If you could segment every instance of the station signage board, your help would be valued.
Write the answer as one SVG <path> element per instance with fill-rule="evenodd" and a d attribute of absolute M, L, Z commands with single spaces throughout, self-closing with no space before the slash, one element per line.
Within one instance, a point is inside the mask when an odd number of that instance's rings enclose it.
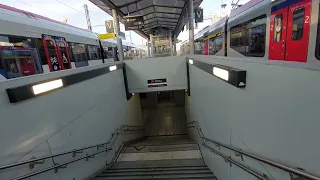
<path fill-rule="evenodd" d="M 203 22 L 203 9 L 195 9 L 195 23 Z"/>
<path fill-rule="evenodd" d="M 109 33 L 114 33 L 114 27 L 113 20 L 109 20 L 105 21 L 106 28 L 106 32 Z"/>
<path fill-rule="evenodd" d="M 147 80 L 148 86 L 148 88 L 159 87 L 166 87 L 167 85 L 167 80 L 166 78 L 163 78 L 159 79 L 153 79 Z"/>
<path fill-rule="evenodd" d="M 142 28 L 144 25 L 144 21 L 143 16 L 139 15 L 140 16 L 127 16 L 123 17 L 124 20 L 125 30 L 136 30 Z"/>
<path fill-rule="evenodd" d="M 101 40 L 110 39 L 114 39 L 115 38 L 115 34 L 113 33 L 107 33 L 105 34 L 98 34 L 98 38 Z"/>

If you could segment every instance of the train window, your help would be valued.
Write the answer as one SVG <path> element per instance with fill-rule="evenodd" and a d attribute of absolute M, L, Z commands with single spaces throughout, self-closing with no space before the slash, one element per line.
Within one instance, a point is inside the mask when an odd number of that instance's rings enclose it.
<path fill-rule="evenodd" d="M 266 29 L 266 25 L 267 17 L 265 14 L 258 17 L 257 17 L 245 22 L 232 27 L 231 26 L 230 33 L 230 47 L 236 51 L 246 56 L 261 57 L 263 57 L 265 53 L 265 45 Z"/>
<path fill-rule="evenodd" d="M 216 39 L 215 42 L 215 49 L 214 47 L 215 51 L 215 54 L 222 49 L 222 47 L 223 39 L 221 35 L 215 38 Z"/>
<path fill-rule="evenodd" d="M 295 9 L 293 13 L 293 17 L 292 34 L 292 40 L 301 40 L 303 36 L 304 20 L 305 13 L 305 9 L 304 7 L 300 7 L 296 9 Z"/>
<path fill-rule="evenodd" d="M 9 38 L 6 36 L 0 36 L 0 46 L 4 46 L 9 42 Z"/>
<path fill-rule="evenodd" d="M 222 47 L 223 39 L 221 35 L 218 36 L 210 39 L 209 40 L 209 53 L 210 55 L 214 55 L 219 51 L 223 48 Z"/>
<path fill-rule="evenodd" d="M 195 42 L 195 54 L 203 54 L 203 42 L 202 41 L 199 41 Z"/>
<path fill-rule="evenodd" d="M 75 66 L 78 67 L 88 66 L 88 55 L 87 50 L 88 50 L 86 46 L 87 45 L 75 43 L 70 43 L 70 44 L 72 51 L 73 59 L 75 63 Z"/>
<path fill-rule="evenodd" d="M 265 41 L 266 29 L 266 25 L 259 25 L 248 30 L 249 32 L 249 37 L 250 45 L 248 49 L 247 56 L 259 57 L 263 57 L 265 53 Z"/>
<path fill-rule="evenodd" d="M 46 56 L 45 51 L 43 44 L 43 40 L 41 39 L 37 39 L 38 49 L 39 54 L 41 59 L 42 65 L 46 65 L 48 64 Z"/>
<path fill-rule="evenodd" d="M 88 45 L 89 60 L 94 60 L 101 59 L 98 46 L 90 45 Z"/>
<path fill-rule="evenodd" d="M 74 57 L 72 49 L 72 43 L 68 43 L 68 47 L 70 58 L 70 62 L 74 62 Z"/>
<path fill-rule="evenodd" d="M 241 31 L 241 32 L 230 33 L 230 40 L 231 40 L 230 44 L 231 48 L 244 55 L 246 54 L 246 50 L 245 52 L 246 46 L 246 33 L 245 31 Z"/>
<path fill-rule="evenodd" d="M 215 43 L 215 38 L 212 38 L 208 40 L 209 42 L 208 41 L 209 47 L 209 55 L 214 55 L 215 53 L 214 49 Z"/>
<path fill-rule="evenodd" d="M 275 26 L 274 35 L 274 42 L 280 42 L 282 38 L 282 30 L 283 18 L 283 14 L 279 14 L 275 16 L 274 21 Z"/>

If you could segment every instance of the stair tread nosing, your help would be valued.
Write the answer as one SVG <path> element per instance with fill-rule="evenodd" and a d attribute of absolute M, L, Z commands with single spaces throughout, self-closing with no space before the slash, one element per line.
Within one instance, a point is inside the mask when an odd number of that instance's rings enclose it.
<path fill-rule="evenodd" d="M 124 168 L 114 169 L 110 169 L 104 172 L 141 172 L 158 171 L 170 171 L 191 170 L 197 170 L 208 169 L 208 167 L 204 165 L 205 166 L 193 166 L 175 167 L 156 167 L 138 168 Z"/>
<path fill-rule="evenodd" d="M 120 176 L 146 176 L 153 175 L 151 176 L 168 175 L 173 175 L 190 174 L 212 174 L 212 173 L 209 169 L 206 169 L 202 170 L 191 170 L 187 171 L 183 170 L 179 171 L 157 171 L 151 172 L 153 171 L 145 172 L 105 172 L 98 176 L 107 176 L 111 177 Z"/>
<path fill-rule="evenodd" d="M 129 161 L 117 162 L 110 168 L 112 169 L 139 168 L 143 168 L 158 167 L 156 168 L 165 167 L 186 167 L 205 166 L 203 159 L 199 159 L 190 159 L 172 160 L 164 160 L 152 161 L 146 160 L 148 161 L 142 161 L 131 162 Z"/>
<path fill-rule="evenodd" d="M 97 180 L 98 179 L 102 180 L 105 179 L 112 179 L 117 180 L 121 179 L 126 180 L 131 179 L 176 179 L 174 178 L 187 179 L 204 178 L 213 178 L 211 179 L 217 178 L 211 173 L 208 173 L 204 174 L 185 174 L 167 175 L 161 175 L 153 176 L 155 175 L 137 176 L 118 176 L 120 177 L 112 176 L 107 177 L 103 176 L 98 176 Z"/>

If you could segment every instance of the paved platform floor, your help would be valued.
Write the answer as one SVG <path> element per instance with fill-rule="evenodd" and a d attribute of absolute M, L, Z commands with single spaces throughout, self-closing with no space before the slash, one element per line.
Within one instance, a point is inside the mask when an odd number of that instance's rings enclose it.
<path fill-rule="evenodd" d="M 150 110 L 146 119 L 147 131 L 147 136 L 161 136 L 182 135 L 187 134 L 187 130 L 185 126 L 186 120 L 186 118 L 185 107 L 177 106 L 175 106 L 171 103 L 162 103 L 158 105 L 158 107 Z"/>

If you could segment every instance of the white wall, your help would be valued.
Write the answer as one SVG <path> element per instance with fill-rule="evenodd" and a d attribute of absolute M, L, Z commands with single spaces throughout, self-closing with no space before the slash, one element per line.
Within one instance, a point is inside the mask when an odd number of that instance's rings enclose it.
<path fill-rule="evenodd" d="M 187 99 L 189 112 L 187 112 L 188 120 L 193 121 L 195 120 L 199 122 L 206 137 L 237 148 L 249 151 L 255 154 L 290 166 L 303 168 L 309 172 L 320 176 L 319 156 L 320 146 L 319 140 L 320 134 L 319 108 L 320 100 L 320 71 L 276 65 L 270 65 L 259 63 L 230 60 L 214 57 L 197 56 L 192 59 L 201 59 L 208 62 L 224 65 L 245 70 L 247 71 L 247 85 L 245 89 L 240 89 L 233 86 L 222 81 L 194 66 L 190 65 L 191 96 Z M 202 148 L 202 152 L 206 162 L 219 179 L 235 179 L 239 180 L 256 179 L 233 165 L 230 172 L 217 167 L 227 166 L 221 158 Z M 248 165 L 253 169 L 261 173 L 267 174 L 271 178 L 282 180 L 290 180 L 289 174 L 275 168 L 257 162 L 248 158 L 244 158 L 244 163 Z M 241 158 L 237 157 L 225 149 L 221 149 L 223 153 L 241 162 Z"/>
<path fill-rule="evenodd" d="M 125 61 L 126 65 L 126 69 L 128 80 L 128 84 L 130 93 L 141 92 L 161 91 L 172 90 L 178 90 L 187 89 L 187 85 L 186 64 L 185 57 L 179 56 L 173 56 L 171 57 L 165 57 L 148 59 L 132 60 Z M 167 78 L 167 82 L 168 86 L 164 87 L 148 88 L 147 80 L 153 79 L 157 79 L 160 78 Z"/>
<path fill-rule="evenodd" d="M 141 117 L 140 100 L 138 96 L 133 96 L 128 102 L 126 98 L 122 69 L 99 76 L 64 88 L 51 93 L 15 104 L 10 104 L 6 92 L 6 88 L 14 87 L 51 78 L 62 76 L 104 67 L 105 65 L 98 66 L 100 67 L 95 66 L 27 77 L 0 82 L 0 112 L 1 116 L 0 121 L 0 165 L 11 163 L 45 155 L 48 155 L 106 142 L 111 137 L 111 133 L 116 131 L 121 125 L 142 125 Z M 32 179 L 83 179 L 105 166 L 106 161 L 112 158 L 113 152 L 106 154 L 102 154 L 98 157 L 85 162 L 85 160 L 69 165 L 67 169 L 59 170 L 59 173 L 55 174 L 51 171 L 39 176 L 36 176 Z M 11 178 L 45 168 L 53 165 L 52 160 L 47 159 L 44 165 L 37 165 L 34 170 L 29 170 L 28 165 L 8 170 L 0 174 L 0 179 L 7 179 Z M 65 156 L 54 158 L 55 162 L 61 164 L 64 162 L 72 159 L 71 154 Z M 76 156 L 79 157 L 91 152 L 96 152 L 94 148 Z M 119 138 L 118 147 L 122 140 L 127 140 Z M 136 137 L 131 135 L 126 137 L 134 138 Z"/>

